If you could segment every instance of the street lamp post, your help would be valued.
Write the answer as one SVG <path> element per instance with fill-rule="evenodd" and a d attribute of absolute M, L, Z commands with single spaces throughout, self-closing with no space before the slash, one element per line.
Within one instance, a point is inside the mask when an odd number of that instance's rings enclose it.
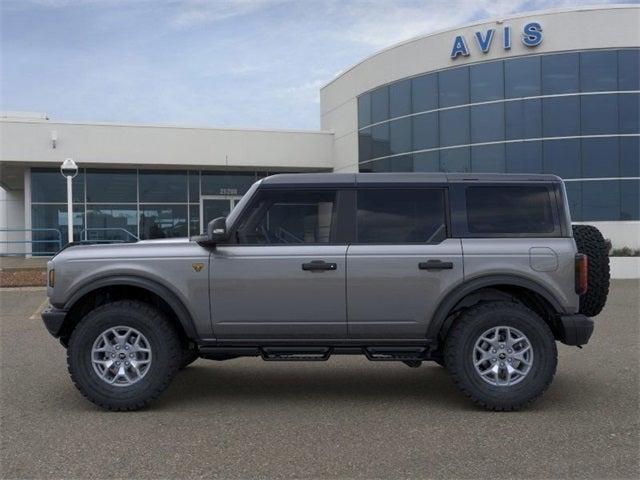
<path fill-rule="evenodd" d="M 72 179 L 78 174 L 78 167 L 72 158 L 65 159 L 60 168 L 61 174 L 66 178 L 67 184 L 67 212 L 68 234 L 68 243 L 73 242 L 73 204 L 72 183 Z"/>

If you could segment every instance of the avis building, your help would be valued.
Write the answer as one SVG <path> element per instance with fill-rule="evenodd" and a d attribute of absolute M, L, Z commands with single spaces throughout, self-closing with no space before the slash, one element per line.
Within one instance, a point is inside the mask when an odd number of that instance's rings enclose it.
<path fill-rule="evenodd" d="M 210 219 L 226 214 L 255 180 L 272 173 L 323 171 L 350 172 L 468 172 L 553 173 L 565 179 L 574 221 L 596 224 L 615 245 L 640 248 L 640 6 L 615 6 L 534 13 L 486 22 L 419 37 L 380 51 L 339 75 L 321 89 L 321 131 L 271 131 L 61 122 L 8 114 L 0 121 L 0 183 L 4 189 L 0 217 L 0 247 L 5 252 L 41 253 L 54 251 L 66 240 L 66 186 L 57 168 L 65 157 L 73 157 L 82 169 L 74 180 L 74 215 L 75 239 L 125 240 L 135 237 L 146 239 L 198 234 Z M 13 243 L 23 239 L 51 241 L 25 244 Z"/>

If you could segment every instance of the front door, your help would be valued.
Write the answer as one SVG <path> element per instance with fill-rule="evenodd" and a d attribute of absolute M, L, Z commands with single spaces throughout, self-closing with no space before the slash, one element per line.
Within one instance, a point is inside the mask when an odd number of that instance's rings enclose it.
<path fill-rule="evenodd" d="M 445 210 L 445 189 L 439 188 L 392 189 L 360 189 L 357 193 L 357 223 L 356 241 L 349 246 L 347 257 L 347 286 L 349 334 L 351 338 L 369 338 L 424 339 L 426 334 L 428 323 L 444 293 L 463 281 L 462 249 L 460 239 L 448 238 Z"/>
<path fill-rule="evenodd" d="M 227 217 L 241 197 L 237 196 L 207 195 L 209 196 L 201 196 L 200 215 L 201 234 L 206 231 L 206 227 L 211 220 L 220 217 Z"/>
<path fill-rule="evenodd" d="M 259 192 L 243 212 L 231 233 L 234 244 L 217 245 L 211 256 L 211 309 L 215 337 L 223 339 L 301 339 L 346 338 L 346 244 L 336 243 L 337 192 L 329 190 L 264 190 Z"/>

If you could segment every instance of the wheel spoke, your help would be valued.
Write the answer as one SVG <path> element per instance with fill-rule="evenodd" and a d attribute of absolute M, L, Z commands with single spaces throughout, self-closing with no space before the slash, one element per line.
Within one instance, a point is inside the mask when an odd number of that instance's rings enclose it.
<path fill-rule="evenodd" d="M 523 380 L 530 371 L 533 364 L 533 351 L 529 340 L 522 332 L 510 326 L 496 326 L 479 335 L 474 347 L 472 355 L 473 365 L 476 371 L 484 381 L 495 386 L 509 387 Z"/>
<path fill-rule="evenodd" d="M 120 326 L 107 329 L 98 336 L 94 342 L 91 352 L 91 359 L 94 370 L 100 379 L 107 383 L 118 387 L 131 385 L 142 379 L 149 370 L 152 359 L 152 353 L 151 346 L 146 338 L 134 328 L 126 326 Z"/>

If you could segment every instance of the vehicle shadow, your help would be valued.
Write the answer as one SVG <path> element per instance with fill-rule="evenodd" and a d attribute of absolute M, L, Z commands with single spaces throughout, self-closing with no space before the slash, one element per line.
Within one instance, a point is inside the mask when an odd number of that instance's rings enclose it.
<path fill-rule="evenodd" d="M 426 402 L 450 407 L 454 405 L 464 409 L 475 409 L 451 381 L 445 369 L 434 364 L 426 363 L 420 368 L 410 368 L 400 363 L 386 364 L 365 362 L 361 364 L 336 366 L 329 363 L 305 364 L 281 362 L 260 365 L 259 360 L 255 360 L 255 366 L 233 366 L 220 363 L 205 363 L 201 361 L 180 372 L 170 387 L 152 407 L 162 409 L 180 405 L 223 403 L 233 402 L 237 406 L 254 404 L 267 401 L 287 402 L 298 405 L 308 402 L 348 402 L 351 407 L 355 402 L 370 403 L 372 399 L 382 403 L 389 401 L 418 402 L 422 405 Z"/>

